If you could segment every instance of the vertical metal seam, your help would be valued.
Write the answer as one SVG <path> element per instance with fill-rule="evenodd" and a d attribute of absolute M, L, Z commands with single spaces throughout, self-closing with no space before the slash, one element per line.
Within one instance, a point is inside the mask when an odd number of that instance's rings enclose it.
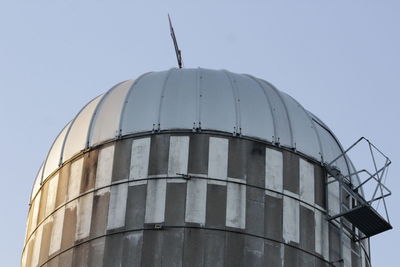
<path fill-rule="evenodd" d="M 278 142 L 279 144 L 279 139 L 277 135 L 276 118 L 276 117 L 274 114 L 272 106 L 271 101 L 268 96 L 265 90 L 265 88 L 258 79 L 251 75 L 247 74 L 244 74 L 248 77 L 257 83 L 264 95 L 268 103 L 271 116 L 273 121 L 274 133 L 274 142 L 276 143 Z"/>
<path fill-rule="evenodd" d="M 158 113 L 157 126 L 156 124 L 157 130 L 160 130 L 161 128 L 161 124 L 160 119 L 161 121 L 161 115 L 163 104 L 163 100 L 165 93 L 168 81 L 170 76 L 175 69 L 176 71 L 176 68 L 173 68 L 169 69 L 166 75 L 163 85 L 162 89 L 159 104 Z"/>
<path fill-rule="evenodd" d="M 90 147 L 90 139 L 91 139 L 94 128 L 95 122 L 97 120 L 97 116 L 96 116 L 98 112 L 101 108 L 108 97 L 118 86 L 128 81 L 129 80 L 126 80 L 115 85 L 105 93 L 101 100 L 99 102 L 94 111 L 90 121 L 89 124 L 89 128 L 86 139 L 86 148 Z"/>
<path fill-rule="evenodd" d="M 313 114 L 309 112 L 308 113 L 311 117 L 314 122 L 314 119 L 316 123 L 320 125 L 323 129 L 327 131 L 328 134 L 330 134 L 342 153 L 345 151 L 342 146 L 338 139 L 335 135 L 329 128 L 328 126 L 323 123 L 320 119 Z M 349 174 L 351 173 L 350 164 L 355 169 L 353 164 L 347 156 L 345 154 L 344 158 Z M 358 178 L 358 175 L 357 176 Z"/>
<path fill-rule="evenodd" d="M 96 99 L 99 97 L 104 97 L 104 94 L 103 94 L 96 97 L 87 103 L 78 113 L 71 122 L 70 126 L 66 134 L 63 142 L 61 151 L 59 167 L 61 165 L 64 159 L 63 157 L 66 141 L 67 140 L 71 129 L 77 118 L 86 107 Z M 89 132 L 89 129 L 88 130 Z"/>
<path fill-rule="evenodd" d="M 238 91 L 236 86 L 234 84 L 233 79 L 229 72 L 226 70 L 222 70 L 222 71 L 226 76 L 231 86 L 232 96 L 234 100 L 235 113 L 236 121 L 236 131 L 234 128 L 234 134 L 241 134 L 241 129 L 240 110 L 240 99 L 238 95 Z"/>
<path fill-rule="evenodd" d="M 297 103 L 301 110 L 305 113 L 308 119 L 310 123 L 311 121 L 312 127 L 317 137 L 318 144 L 320 148 L 320 157 L 322 163 L 323 161 L 323 156 L 324 154 L 322 145 L 321 140 L 321 139 L 317 130 L 314 122 L 311 117 L 308 113 L 306 109 L 296 100 L 290 96 L 288 95 L 295 103 Z"/>
<path fill-rule="evenodd" d="M 276 93 L 282 104 L 286 113 L 288 122 L 289 130 L 290 130 L 291 142 L 292 148 L 295 148 L 296 150 L 296 144 L 295 135 L 293 129 L 290 115 L 286 104 L 279 90 L 274 86 L 270 83 L 264 80 L 260 79 L 259 79 L 260 81 L 265 83 Z"/>
<path fill-rule="evenodd" d="M 121 135 L 122 132 L 122 125 L 125 113 L 126 105 L 128 102 L 128 100 L 133 90 L 133 89 L 140 80 L 145 76 L 153 72 L 147 72 L 141 75 L 137 78 L 135 80 L 131 86 L 128 90 L 128 91 L 123 102 L 121 110 L 120 119 L 119 123 L 118 130 Z"/>
<path fill-rule="evenodd" d="M 197 124 L 199 131 L 201 128 L 201 113 L 202 95 L 202 85 L 201 80 L 203 79 L 202 76 L 202 72 L 200 67 L 198 67 L 196 73 L 196 90 L 197 88 L 196 95 L 196 110 L 197 114 L 196 115 Z"/>
<path fill-rule="evenodd" d="M 37 191 L 40 191 L 42 180 L 44 169 L 45 161 L 43 161 L 37 173 L 36 178 L 40 178 L 39 177 L 39 175 L 41 176 L 40 179 L 41 181 L 39 185 L 39 190 Z M 32 187 L 30 196 L 29 200 L 29 204 L 30 206 L 32 202 L 33 192 L 34 188 L 36 184 L 36 180 L 38 179 L 35 179 L 34 183 Z M 30 207 L 28 210 L 28 216 L 29 214 Z"/>

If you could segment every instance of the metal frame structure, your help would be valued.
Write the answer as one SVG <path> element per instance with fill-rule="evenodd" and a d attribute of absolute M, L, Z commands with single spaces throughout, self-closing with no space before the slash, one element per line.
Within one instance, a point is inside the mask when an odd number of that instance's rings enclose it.
<path fill-rule="evenodd" d="M 339 219 L 341 233 L 344 227 L 353 237 L 353 241 L 359 241 L 391 229 L 390 221 L 385 198 L 391 195 L 391 191 L 384 185 L 387 175 L 389 167 L 391 163 L 390 159 L 365 137 L 360 137 L 355 143 L 329 163 L 324 165 L 328 175 L 334 179 L 327 181 L 326 186 L 335 182 L 339 182 L 339 192 L 340 210 L 338 214 L 332 215 L 328 215 L 328 221 Z M 354 172 L 344 176 L 339 169 L 333 164 L 341 157 L 347 157 L 348 152 L 363 141 L 367 143 L 373 163 L 374 170 L 373 172 L 363 169 Z M 363 188 L 367 185 L 371 184 L 376 181 L 376 186 L 370 199 L 366 199 Z M 377 154 L 383 157 L 385 162 L 382 167 L 377 165 Z M 382 199 L 384 210 L 384 218 L 377 210 Z M 362 182 L 359 175 L 363 173 L 368 175 Z M 346 207 L 345 198 L 353 200 Z M 355 177 L 359 180 L 359 184 L 353 182 Z M 376 208 L 372 207 L 374 203 L 378 203 Z M 347 226 L 349 222 L 353 226 Z"/>

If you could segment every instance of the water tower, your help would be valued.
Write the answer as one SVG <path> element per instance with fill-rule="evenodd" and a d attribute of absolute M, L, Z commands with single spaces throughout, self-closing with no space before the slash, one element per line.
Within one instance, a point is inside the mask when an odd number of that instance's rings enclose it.
<path fill-rule="evenodd" d="M 37 176 L 32 192 L 22 262 L 22 266 L 94 266 L 98 267 L 131 266 L 254 266 L 319 267 L 325 266 L 370 267 L 369 237 L 391 228 L 388 219 L 376 212 L 371 204 L 391 194 L 382 183 L 382 177 L 390 161 L 363 180 L 332 131 L 320 120 L 291 97 L 265 81 L 250 75 L 236 74 L 228 71 L 197 68 L 145 73 L 134 80 L 124 81 L 89 102 L 61 132 L 55 140 Z M 372 200 L 365 197 L 362 187 L 372 181 L 377 183 L 377 189 Z M 372 151 L 375 147 L 367 141 Z"/>

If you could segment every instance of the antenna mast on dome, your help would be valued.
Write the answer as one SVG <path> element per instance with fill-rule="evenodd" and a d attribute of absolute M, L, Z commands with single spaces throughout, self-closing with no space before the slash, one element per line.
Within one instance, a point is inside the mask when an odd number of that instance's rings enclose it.
<path fill-rule="evenodd" d="M 183 63 L 181 53 L 181 51 L 178 46 L 176 38 L 172 24 L 169 13 L 168 16 L 168 17 L 170 29 L 170 33 L 174 44 L 176 56 L 177 58 L 179 68 L 181 68 L 183 67 Z"/>

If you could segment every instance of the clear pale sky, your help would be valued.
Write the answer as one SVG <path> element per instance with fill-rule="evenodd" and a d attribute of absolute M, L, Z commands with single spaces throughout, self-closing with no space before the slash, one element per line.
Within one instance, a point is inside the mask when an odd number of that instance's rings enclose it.
<path fill-rule="evenodd" d="M 371 0 L 215 1 L 141 1 L 125 1 L 87 0 L 83 1 L 39 0 L 35 1 L 1 0 L 0 6 L 0 163 L 2 190 L 0 197 L 1 218 L 0 223 L 1 234 L 0 251 L 1 266 L 18 266 L 22 249 L 29 195 L 35 175 L 53 140 L 64 125 L 91 99 L 123 80 L 134 78 L 147 71 L 162 70 L 177 66 L 167 23 L 167 12 L 171 13 L 186 67 L 204 67 L 251 74 L 269 81 L 298 100 L 303 106 L 318 116 L 331 128 L 346 148 L 360 136 L 366 136 L 391 157 L 393 163 L 387 181 L 394 194 L 388 202 L 393 230 L 372 238 L 372 261 L 374 267 L 398 266 L 399 251 L 400 199 L 400 155 L 399 151 L 400 113 L 400 0 Z"/>

